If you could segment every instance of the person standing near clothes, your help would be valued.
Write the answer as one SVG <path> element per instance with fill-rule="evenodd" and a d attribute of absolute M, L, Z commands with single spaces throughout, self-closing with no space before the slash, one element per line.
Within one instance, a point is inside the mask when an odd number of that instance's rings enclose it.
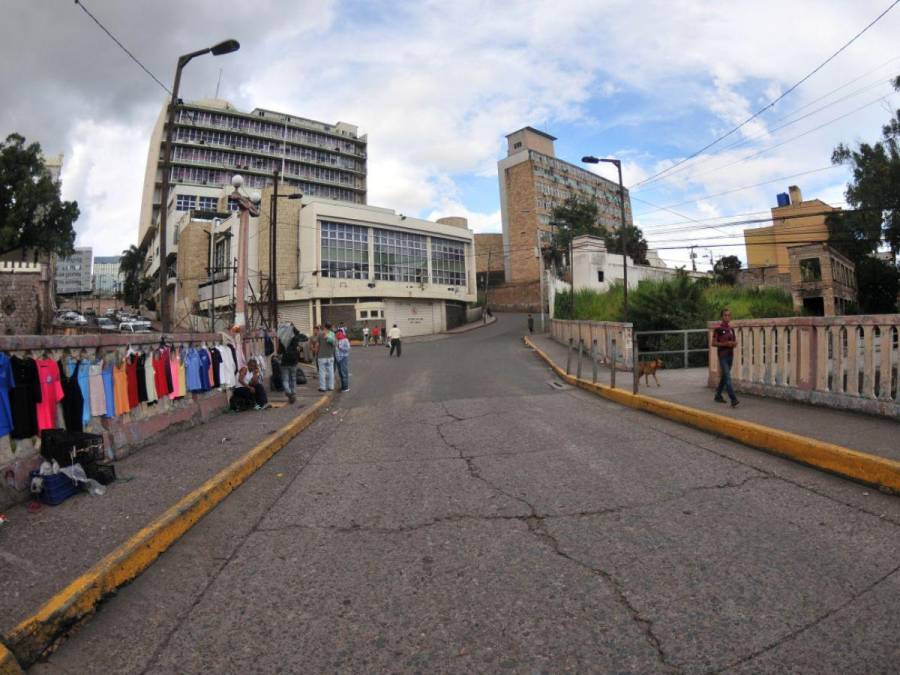
<path fill-rule="evenodd" d="M 349 339 L 344 331 L 339 330 L 336 335 L 335 360 L 336 365 L 341 381 L 341 391 L 347 393 L 350 389 L 349 362 L 350 350 L 351 348 Z"/>
<path fill-rule="evenodd" d="M 369 330 L 368 326 L 364 326 L 362 330 L 363 338 L 363 346 L 366 347 L 368 346 L 369 338 Z"/>
<path fill-rule="evenodd" d="M 533 317 L 531 313 L 530 312 L 527 316 L 527 323 L 528 329 L 530 334 L 533 334 L 534 330 L 534 321 Z"/>
<path fill-rule="evenodd" d="M 297 370 L 300 359 L 299 346 L 299 334 L 294 328 L 293 335 L 288 341 L 286 346 L 284 346 L 281 358 L 281 371 L 283 390 L 287 396 L 289 403 L 293 404 L 295 401 L 295 390 Z"/>
<path fill-rule="evenodd" d="M 731 369 L 733 361 L 733 354 L 736 343 L 736 335 L 734 329 L 730 326 L 731 312 L 727 307 L 721 311 L 721 323 L 713 329 L 712 344 L 717 350 L 720 377 L 714 400 L 722 403 L 726 402 L 722 395 L 724 389 L 728 393 L 732 408 L 737 407 L 739 403 L 732 386 L 731 375 Z"/>
<path fill-rule="evenodd" d="M 395 325 L 394 323 L 388 334 L 390 345 L 389 357 L 394 355 L 395 348 L 398 359 L 401 355 L 401 333 L 396 323 Z"/>
<path fill-rule="evenodd" d="M 334 390 L 335 383 L 334 378 L 334 356 L 335 336 L 331 329 L 331 323 L 325 323 L 323 329 L 321 329 L 313 339 L 317 359 L 319 380 L 319 391 L 322 392 Z"/>

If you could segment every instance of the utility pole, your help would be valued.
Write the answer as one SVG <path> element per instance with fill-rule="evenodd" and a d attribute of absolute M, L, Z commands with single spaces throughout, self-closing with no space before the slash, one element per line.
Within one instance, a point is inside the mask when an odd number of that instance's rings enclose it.
<path fill-rule="evenodd" d="M 694 250 L 697 247 L 693 244 L 690 248 L 690 256 L 692 267 L 692 271 L 696 273 L 697 269 L 696 260 L 697 256 Z"/>
<path fill-rule="evenodd" d="M 484 286 L 485 300 L 483 314 L 483 318 L 486 323 L 486 312 L 489 307 L 488 295 L 489 289 L 489 277 L 491 269 L 491 265 L 492 251 L 488 250 L 488 256 L 487 267 L 485 277 L 485 288 Z"/>
<path fill-rule="evenodd" d="M 540 230 L 536 230 L 537 244 L 537 252 L 539 261 L 540 275 L 539 279 L 540 299 L 541 327 L 541 332 L 544 333 L 544 325 L 545 321 L 544 316 L 544 299 L 543 286 L 545 273 L 544 272 L 544 263 L 543 252 L 541 247 Z"/>
<path fill-rule="evenodd" d="M 278 304 L 277 277 L 277 212 L 278 194 L 279 170 L 275 169 L 273 172 L 273 190 L 271 207 L 270 212 L 269 263 L 269 293 L 270 307 L 269 311 L 270 319 L 269 324 L 277 330 Z"/>
<path fill-rule="evenodd" d="M 623 266 L 623 277 L 624 287 L 623 306 L 626 322 L 628 314 L 628 286 L 627 263 L 627 227 L 625 215 L 624 200 L 624 187 L 622 178 L 621 161 L 618 159 L 603 159 L 592 156 L 586 156 L 582 158 L 582 162 L 596 164 L 603 162 L 613 164 L 617 167 L 619 188 L 621 227 L 621 235 Z"/>

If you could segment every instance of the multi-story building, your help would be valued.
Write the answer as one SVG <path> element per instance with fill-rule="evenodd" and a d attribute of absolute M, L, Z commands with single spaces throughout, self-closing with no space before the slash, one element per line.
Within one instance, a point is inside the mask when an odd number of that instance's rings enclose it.
<path fill-rule="evenodd" d="M 789 274 L 791 268 L 789 248 L 795 246 L 828 241 L 829 235 L 827 224 L 827 215 L 840 212 L 841 208 L 833 207 L 820 199 L 804 200 L 799 186 L 790 186 L 788 193 L 782 193 L 777 196 L 778 206 L 771 209 L 772 225 L 744 230 L 748 268 L 776 268 L 777 274 Z"/>
<path fill-rule="evenodd" d="M 121 284 L 120 267 L 120 256 L 98 256 L 94 258 L 93 271 L 93 290 L 95 294 L 101 297 L 112 297 L 119 289 Z"/>
<path fill-rule="evenodd" d="M 466 305 L 476 300 L 473 234 L 464 219 L 450 218 L 434 222 L 404 216 L 389 209 L 305 197 L 301 200 L 279 200 L 277 220 L 276 271 L 280 318 L 292 321 L 301 332 L 309 333 L 314 325 L 326 321 L 358 329 L 365 325 L 386 328 L 396 323 L 405 336 L 430 334 L 454 327 L 466 321 Z M 216 316 L 229 316 L 234 304 L 234 267 L 240 223 L 237 213 L 217 222 L 212 257 L 215 280 L 209 280 L 209 232 L 214 221 L 185 218 L 179 230 L 179 246 L 176 309 L 191 306 L 194 317 L 205 317 L 214 301 Z M 250 320 L 258 325 L 262 317 L 268 318 L 270 226 L 267 216 L 249 219 L 248 286 L 245 292 Z M 259 213 L 268 215 L 272 197 L 271 187 L 263 190 Z"/>
<path fill-rule="evenodd" d="M 88 247 L 76 247 L 73 256 L 58 259 L 55 268 L 56 293 L 60 295 L 82 293 L 90 293 L 92 289 L 92 249 Z"/>
<path fill-rule="evenodd" d="M 599 222 L 610 230 L 618 228 L 621 223 L 619 185 L 581 167 L 556 158 L 554 147 L 555 137 L 531 127 L 526 127 L 508 135 L 508 155 L 498 162 L 505 273 L 506 282 L 536 282 L 540 277 L 541 262 L 537 254 L 540 242 L 547 241 L 552 233 L 550 223 L 552 210 L 572 195 L 596 202 L 599 208 Z M 625 208 L 626 222 L 630 225 L 632 221 L 630 198 L 625 191 Z"/>
<path fill-rule="evenodd" d="M 187 212 L 193 209 L 213 210 L 224 186 L 228 186 L 235 172 L 244 176 L 246 187 L 259 189 L 272 183 L 274 170 L 279 170 L 284 184 L 298 189 L 305 195 L 358 204 L 366 204 L 366 173 L 367 137 L 359 134 L 356 126 L 340 122 L 333 124 L 315 121 L 289 114 L 260 109 L 242 113 L 222 99 L 180 104 L 175 117 L 169 194 L 176 211 Z M 161 167 L 165 137 L 166 106 L 164 106 L 151 136 L 139 224 L 139 241 L 144 243 L 159 214 L 162 179 Z"/>

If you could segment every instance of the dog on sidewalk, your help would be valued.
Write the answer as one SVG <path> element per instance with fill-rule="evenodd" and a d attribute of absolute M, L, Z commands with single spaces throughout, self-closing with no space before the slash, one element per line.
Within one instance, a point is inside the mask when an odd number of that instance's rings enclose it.
<path fill-rule="evenodd" d="M 645 361 L 639 362 L 639 372 L 638 379 L 643 376 L 645 379 L 646 386 L 649 386 L 649 377 L 652 375 L 658 387 L 661 386 L 656 374 L 657 370 L 664 368 L 663 361 L 659 358 L 649 361 Z"/>

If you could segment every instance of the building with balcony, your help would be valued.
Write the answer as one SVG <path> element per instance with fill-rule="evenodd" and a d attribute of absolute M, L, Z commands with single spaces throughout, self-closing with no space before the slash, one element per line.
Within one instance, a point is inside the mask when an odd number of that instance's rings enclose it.
<path fill-rule="evenodd" d="M 857 302 L 855 266 L 853 262 L 825 243 L 789 246 L 791 293 L 795 310 L 818 316 L 832 316 L 845 314 L 850 306 Z"/>
<path fill-rule="evenodd" d="M 298 189 L 305 195 L 357 204 L 366 204 L 367 140 L 354 125 L 338 122 L 333 124 L 315 121 L 289 114 L 260 109 L 242 113 L 222 99 L 180 104 L 175 117 L 172 164 L 170 174 L 170 196 L 177 212 L 184 214 L 194 209 L 205 211 L 215 210 L 223 186 L 227 186 L 235 172 L 244 175 L 246 187 L 260 189 L 272 183 L 274 170 L 279 169 L 284 185 Z M 165 137 L 166 105 L 164 105 L 151 136 L 139 224 L 139 242 L 145 242 L 151 227 L 158 222 L 162 179 L 161 169 Z"/>
<path fill-rule="evenodd" d="M 464 323 L 467 305 L 476 299 L 474 236 L 464 219 L 450 218 L 435 222 L 408 217 L 389 209 L 305 197 L 297 200 L 279 200 L 277 219 L 276 272 L 280 319 L 292 321 L 301 332 L 310 333 L 313 326 L 321 322 L 344 323 L 351 328 L 398 325 L 405 336 L 432 334 Z M 177 254 L 176 317 L 186 315 L 179 308 L 193 304 L 193 316 L 208 316 L 211 301 L 217 316 L 230 317 L 233 313 L 235 292 L 235 260 L 240 223 L 237 213 L 217 222 L 213 257 L 214 281 L 205 270 L 209 256 L 209 224 L 192 218 L 180 230 Z M 268 320 L 269 268 L 271 188 L 263 189 L 259 218 L 249 218 L 248 286 L 245 290 L 249 320 L 254 326 Z M 195 287 L 192 280 L 204 277 Z"/>
<path fill-rule="evenodd" d="M 93 256 L 91 247 L 76 247 L 72 256 L 58 259 L 55 266 L 55 273 L 56 293 L 60 295 L 73 294 L 89 294 L 92 290 L 92 264 Z"/>
<path fill-rule="evenodd" d="M 507 156 L 498 162 L 505 278 L 508 283 L 533 282 L 535 296 L 540 273 L 539 242 L 547 241 L 551 234 L 550 222 L 552 210 L 572 195 L 598 203 L 600 223 L 612 231 L 621 225 L 619 185 L 581 167 L 556 158 L 554 147 L 555 137 L 531 127 L 526 127 L 507 135 Z M 628 224 L 632 223 L 630 199 L 626 189 L 625 194 L 625 217 Z"/>

